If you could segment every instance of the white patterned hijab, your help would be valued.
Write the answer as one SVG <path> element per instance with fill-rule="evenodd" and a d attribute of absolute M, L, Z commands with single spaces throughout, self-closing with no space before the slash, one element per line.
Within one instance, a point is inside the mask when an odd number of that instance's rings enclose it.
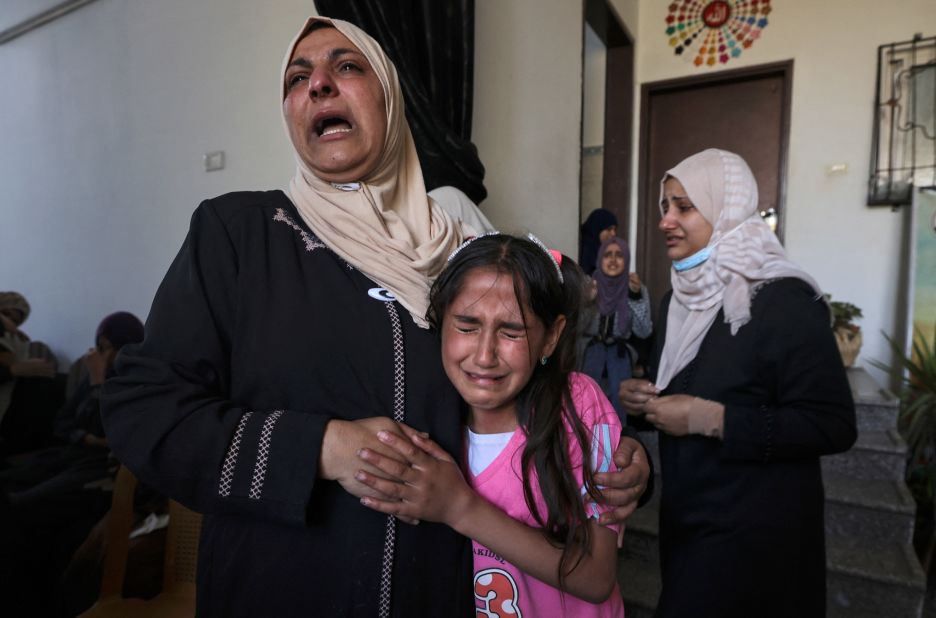
<path fill-rule="evenodd" d="M 711 249 L 711 256 L 700 266 L 681 272 L 671 269 L 673 296 L 668 309 L 665 342 L 659 365 L 656 386 L 664 390 L 673 378 L 695 358 L 705 336 L 721 308 L 733 336 L 750 320 L 750 306 L 754 291 L 759 283 L 783 277 L 794 277 L 806 282 L 821 296 L 820 288 L 811 276 L 787 259 L 785 251 L 776 236 L 758 213 L 758 192 L 755 178 L 745 161 L 734 153 L 716 149 L 708 149 L 689 157 L 667 172 L 661 181 L 661 197 L 665 180 L 670 177 L 677 179 L 683 186 L 691 202 L 714 228 L 708 245 Z"/>

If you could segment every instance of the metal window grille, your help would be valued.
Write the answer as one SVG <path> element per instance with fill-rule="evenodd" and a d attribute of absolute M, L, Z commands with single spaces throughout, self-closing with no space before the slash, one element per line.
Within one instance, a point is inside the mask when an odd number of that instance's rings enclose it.
<path fill-rule="evenodd" d="M 878 52 L 878 67 L 868 199 L 868 205 L 910 205 L 913 188 L 936 187 L 936 37 L 924 38 L 918 34 L 913 40 L 879 46 Z"/>

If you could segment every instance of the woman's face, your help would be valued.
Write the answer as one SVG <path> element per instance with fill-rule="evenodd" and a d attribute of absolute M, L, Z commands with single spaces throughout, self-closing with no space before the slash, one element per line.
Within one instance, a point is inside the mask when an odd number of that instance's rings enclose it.
<path fill-rule="evenodd" d="M 550 330 L 527 308 L 523 312 L 516 296 L 512 277 L 491 268 L 478 268 L 468 273 L 462 283 L 461 290 L 445 311 L 441 328 L 443 366 L 449 378 L 471 409 L 474 423 L 501 425 L 507 431 L 516 426 L 515 409 L 516 397 L 530 379 L 540 358 L 552 354 L 565 321 L 562 315 Z"/>
<path fill-rule="evenodd" d="M 625 263 L 625 255 L 619 244 L 616 242 L 608 245 L 600 261 L 600 267 L 603 273 L 609 277 L 615 277 L 624 273 Z"/>
<path fill-rule="evenodd" d="M 664 194 L 661 204 L 663 215 L 658 227 L 665 235 L 668 258 L 673 261 L 684 259 L 706 247 L 712 235 L 713 227 L 702 215 L 691 202 L 682 184 L 677 179 L 670 177 L 664 183 Z"/>
<path fill-rule="evenodd" d="M 599 233 L 599 243 L 603 244 L 607 240 L 617 235 L 617 230 L 616 225 L 613 225 L 604 229 Z"/>
<path fill-rule="evenodd" d="M 284 77 L 285 91 L 284 112 L 291 139 L 300 156 L 316 177 L 328 182 L 355 182 L 363 179 L 375 169 L 381 155 L 387 130 L 384 94 L 378 77 L 361 52 L 337 29 L 329 27 L 313 31 L 297 44 Z"/>
<path fill-rule="evenodd" d="M 0 310 L 0 314 L 4 315 L 8 319 L 16 326 L 21 325 L 25 320 L 25 314 L 22 310 L 15 308 L 5 308 Z"/>

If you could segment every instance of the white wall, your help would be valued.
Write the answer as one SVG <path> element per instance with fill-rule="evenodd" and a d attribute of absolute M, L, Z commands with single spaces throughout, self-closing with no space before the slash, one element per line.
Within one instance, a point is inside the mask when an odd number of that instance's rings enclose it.
<path fill-rule="evenodd" d="M 506 231 L 534 231 L 550 244 L 570 255 L 577 255 L 582 134 L 583 34 L 584 25 L 583 2 L 570 0 L 477 0 L 475 27 L 475 88 L 472 138 L 486 167 L 487 200 L 481 205 L 493 224 Z M 637 32 L 639 0 L 609 0 L 629 34 Z M 602 144 L 603 138 L 593 139 L 596 124 L 584 126 L 585 145 Z M 604 58 L 591 58 L 586 68 L 604 72 Z M 586 110 L 600 104 L 603 117 L 603 102 L 587 97 Z M 584 116 L 586 123 L 597 115 L 589 110 Z"/>
<path fill-rule="evenodd" d="M 312 2 L 283 2 L 262 10 L 244 0 L 148 3 L 141 0 L 100 0 L 0 47 L 0 183 L 2 187 L 0 289 L 21 290 L 34 306 L 25 331 L 51 344 L 67 363 L 91 345 L 94 327 L 105 313 L 124 308 L 145 317 L 155 289 L 184 236 L 192 209 L 205 197 L 237 189 L 282 187 L 292 174 L 293 161 L 280 125 L 276 92 L 281 55 L 294 30 L 312 8 Z M 897 316 L 901 215 L 864 205 L 877 44 L 908 39 L 913 33 L 936 24 L 934 0 L 902 0 L 883 5 L 873 0 L 787 0 L 776 4 L 761 38 L 727 69 L 791 58 L 795 59 L 788 187 L 786 241 L 792 258 L 811 271 L 836 298 L 852 301 L 864 309 L 865 348 L 860 359 L 889 358 L 880 330 L 893 332 Z M 474 138 L 486 167 L 489 198 L 482 206 L 496 225 L 508 230 L 532 229 L 563 252 L 576 253 L 581 140 L 583 16 L 580 3 L 566 0 L 476 0 Z M 668 3 L 651 0 L 613 0 L 613 4 L 635 41 L 639 83 L 705 72 L 674 56 L 663 31 Z M 200 157 L 208 150 L 226 150 L 228 167 L 221 172 L 204 173 Z M 846 162 L 849 173 L 828 177 L 826 166 Z"/>
<path fill-rule="evenodd" d="M 593 146 L 603 146 L 604 142 L 605 115 L 606 69 L 607 50 L 603 42 L 589 25 L 585 24 L 584 28 L 585 32 L 583 78 L 582 144 L 584 147 Z"/>
<path fill-rule="evenodd" d="M 22 291 L 34 309 L 23 329 L 33 337 L 47 342 L 65 363 L 75 358 L 93 344 L 94 329 L 105 313 L 128 309 L 144 319 L 157 286 L 184 238 L 190 214 L 201 199 L 233 190 L 284 187 L 295 166 L 279 118 L 278 95 L 279 67 L 287 43 L 312 9 L 312 2 L 276 2 L 275 9 L 242 0 L 167 1 L 99 0 L 0 47 L 0 184 L 3 188 L 0 233 L 0 289 Z M 204 152 L 226 150 L 227 168 L 206 174 L 201 163 Z"/>
<path fill-rule="evenodd" d="M 489 195 L 482 208 L 496 227 L 513 232 L 533 231 L 549 245 L 571 255 L 577 255 L 582 91 L 583 14 L 581 3 L 567 0 L 477 0 L 475 24 L 475 89 L 472 136 L 487 171 L 485 182 Z"/>
<path fill-rule="evenodd" d="M 902 215 L 887 208 L 865 206 L 866 177 L 868 173 L 878 45 L 911 39 L 917 31 L 929 36 L 936 34 L 936 3 L 932 0 L 902 0 L 884 3 L 873 0 L 786 0 L 770 4 L 773 10 L 759 40 L 722 68 L 730 69 L 789 59 L 794 59 L 785 241 L 791 258 L 813 274 L 823 288 L 838 299 L 852 302 L 863 309 L 864 347 L 858 362 L 886 383 L 885 377 L 867 364 L 870 359 L 890 360 L 890 352 L 880 332 L 894 333 L 898 320 L 900 255 L 905 249 L 901 241 Z M 713 72 L 708 68 L 697 68 L 674 54 L 664 30 L 669 3 L 656 0 L 640 0 L 637 54 L 637 78 L 640 83 Z M 832 164 L 847 164 L 847 173 L 829 176 L 826 169 Z"/>

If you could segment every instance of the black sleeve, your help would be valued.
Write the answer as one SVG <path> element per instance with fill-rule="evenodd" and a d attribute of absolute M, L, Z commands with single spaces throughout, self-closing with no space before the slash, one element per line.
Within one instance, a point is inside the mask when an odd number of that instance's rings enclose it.
<path fill-rule="evenodd" d="M 726 404 L 722 457 L 765 461 L 819 456 L 844 451 L 851 447 L 857 436 L 854 406 L 846 374 L 832 334 L 827 307 L 804 283 L 793 280 L 766 285 L 758 299 L 763 310 L 753 314 L 751 324 L 756 330 L 758 373 L 768 386 L 771 402 L 756 410 L 743 406 Z"/>
<path fill-rule="evenodd" d="M 105 382 L 102 401 L 105 430 L 112 450 L 142 481 L 199 512 L 247 515 L 284 523 L 303 524 L 315 479 L 327 417 L 310 411 L 255 409 L 231 399 L 230 364 L 238 282 L 238 254 L 229 230 L 211 201 L 203 203 L 194 213 L 188 235 L 155 296 L 142 344 L 125 346 L 116 360 L 117 376 Z"/>
<path fill-rule="evenodd" d="M 655 477 L 653 461 L 649 450 L 643 442 L 637 430 L 633 427 L 627 425 L 622 427 L 622 436 L 626 436 L 632 438 L 638 442 L 644 450 L 649 467 L 649 476 L 643 493 L 638 502 L 638 508 L 643 506 L 649 502 L 654 492 L 655 482 Z"/>

